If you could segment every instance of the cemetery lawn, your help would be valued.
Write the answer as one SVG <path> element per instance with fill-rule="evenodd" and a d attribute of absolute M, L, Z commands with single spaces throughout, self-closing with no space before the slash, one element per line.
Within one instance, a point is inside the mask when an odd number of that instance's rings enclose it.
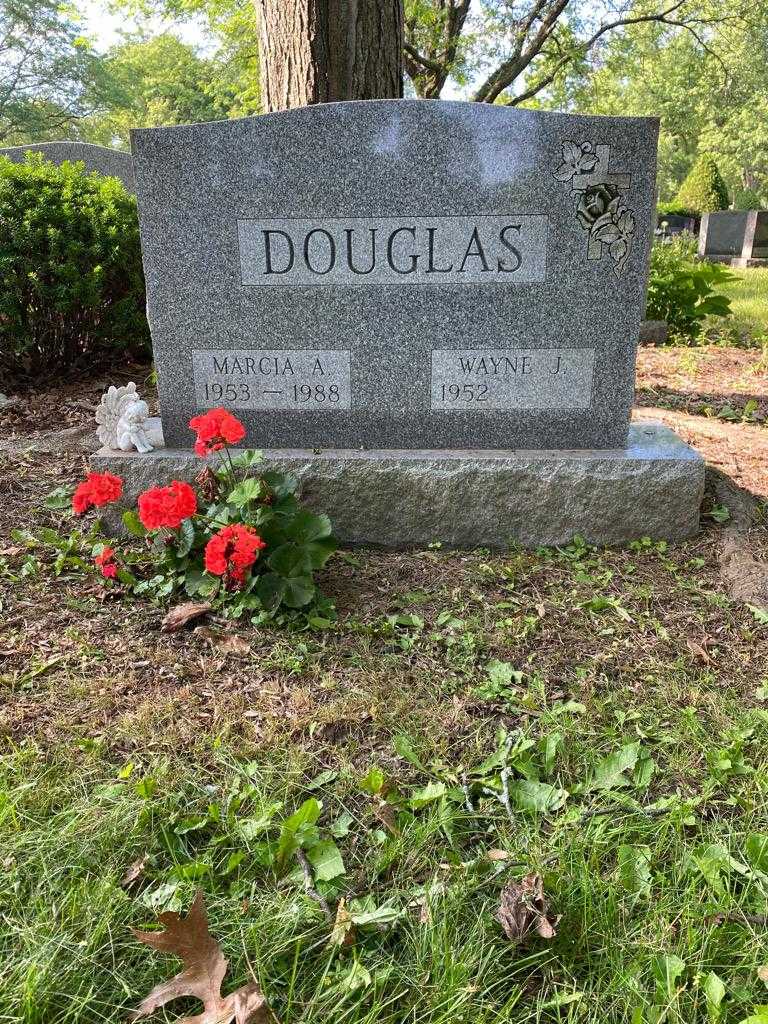
<path fill-rule="evenodd" d="M 211 620 L 170 635 L 160 633 L 162 609 L 118 599 L 96 577 L 55 573 L 10 538 L 12 526 L 72 528 L 61 512 L 40 510 L 44 494 L 81 474 L 82 456 L 72 455 L 76 424 L 64 450 L 0 452 L 0 656 L 0 1020 L 13 1024 L 121 1023 L 155 984 L 177 972 L 178 962 L 139 945 L 128 928 L 152 925 L 158 908 L 188 908 L 198 886 L 205 892 L 212 928 L 228 959 L 227 993 L 255 976 L 282 1024 L 494 1024 L 568 1021 L 607 1024 L 764 1020 L 755 1008 L 768 1003 L 768 619 L 754 597 L 737 602 L 723 573 L 723 541 L 737 509 L 710 495 L 701 537 L 676 547 L 649 542 L 599 552 L 581 543 L 535 552 L 340 552 L 319 581 L 339 609 L 336 622 L 288 621 L 260 631 Z M 503 886 L 530 873 L 541 875 L 556 936 L 512 942 L 494 918 Z M 333 916 L 342 895 L 355 919 L 349 946 L 328 945 L 333 925 L 309 890 L 292 845 L 292 812 L 323 802 L 316 828 L 302 831 L 315 884 Z M 765 508 L 756 504 L 748 539 L 754 558 L 768 560 Z M 498 772 L 508 765 L 508 809 Z M 172 1009 L 195 1014 L 200 1006 L 189 1000 Z M 77 414 L 61 401 L 58 418 Z"/>
<path fill-rule="evenodd" d="M 737 270 L 729 268 L 735 280 L 723 286 L 722 291 L 730 297 L 732 310 L 738 325 L 753 337 L 753 343 L 765 345 L 768 340 L 768 268 L 752 268 Z"/>

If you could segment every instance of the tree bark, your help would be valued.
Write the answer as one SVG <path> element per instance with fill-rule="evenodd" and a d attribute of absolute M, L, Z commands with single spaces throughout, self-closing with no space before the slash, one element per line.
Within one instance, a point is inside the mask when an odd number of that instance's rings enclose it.
<path fill-rule="evenodd" d="M 255 0 L 259 17 L 261 85 L 264 108 L 267 112 L 331 101 L 403 97 L 403 0 Z"/>

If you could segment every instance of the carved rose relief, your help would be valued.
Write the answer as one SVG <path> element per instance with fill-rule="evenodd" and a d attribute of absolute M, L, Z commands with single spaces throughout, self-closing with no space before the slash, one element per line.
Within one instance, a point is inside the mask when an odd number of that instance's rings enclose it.
<path fill-rule="evenodd" d="M 553 175 L 558 181 L 571 182 L 572 192 L 577 196 L 576 217 L 581 227 L 588 232 L 588 259 L 601 259 L 605 246 L 614 262 L 614 272 L 618 277 L 622 274 L 629 256 L 635 231 L 635 220 L 633 212 L 627 205 L 623 194 L 629 187 L 629 175 L 611 175 L 608 170 L 609 146 L 595 146 L 590 141 L 579 144 L 566 139 L 563 143 L 563 161 Z M 615 180 L 600 180 L 604 177 Z"/>

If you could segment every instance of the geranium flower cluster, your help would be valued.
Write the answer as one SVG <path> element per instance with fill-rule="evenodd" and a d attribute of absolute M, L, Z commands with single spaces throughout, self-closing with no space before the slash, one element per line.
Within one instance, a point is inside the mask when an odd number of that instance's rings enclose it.
<path fill-rule="evenodd" d="M 109 473 L 98 473 L 92 472 L 87 475 L 86 480 L 79 483 L 73 495 L 72 506 L 75 513 L 81 515 L 91 507 L 100 507 L 116 501 L 121 497 L 123 489 L 123 482 L 121 478 Z"/>
<path fill-rule="evenodd" d="M 247 525 L 234 523 L 217 530 L 208 540 L 204 553 L 204 566 L 208 573 L 223 578 L 226 589 L 238 589 L 244 585 L 249 571 L 266 545 L 255 529 Z M 141 494 L 137 502 L 139 520 L 148 532 L 164 528 L 175 530 L 198 512 L 197 494 L 188 482 L 173 480 L 169 485 L 153 487 Z M 246 433 L 244 425 L 224 408 L 217 408 L 193 418 L 189 425 L 197 434 L 194 448 L 197 455 L 204 456 L 242 440 Z M 100 506 L 119 500 L 123 492 L 123 480 L 111 474 L 89 473 L 87 479 L 79 484 L 73 495 L 73 510 L 80 515 L 92 506 Z M 104 545 L 93 560 L 104 577 L 114 579 L 118 574 L 115 549 Z M 202 482 L 210 488 L 216 481 L 215 475 L 210 472 Z M 216 491 L 206 495 L 203 487 L 204 500 L 214 500 Z M 202 527 L 209 533 L 213 525 L 206 521 Z"/>
<path fill-rule="evenodd" d="M 152 488 L 138 497 L 138 509 L 139 517 L 145 529 L 152 530 L 166 527 L 174 529 L 179 527 L 183 521 L 196 514 L 197 508 L 197 499 L 194 489 L 186 482 L 174 480 L 169 486 Z"/>
<path fill-rule="evenodd" d="M 93 561 L 99 568 L 103 577 L 108 578 L 114 578 L 117 576 L 118 568 L 115 558 L 115 550 L 108 546 L 104 546 L 100 554 L 94 557 Z"/>
<path fill-rule="evenodd" d="M 245 582 L 247 572 L 257 559 L 260 550 L 264 549 L 267 545 L 252 527 L 239 524 L 232 524 L 222 528 L 210 538 L 206 546 L 204 556 L 205 568 L 210 574 L 227 577 L 227 582 L 235 586 L 242 586 Z"/>
<path fill-rule="evenodd" d="M 205 457 L 212 452 L 219 451 L 229 444 L 236 444 L 245 437 L 246 431 L 242 423 L 224 408 L 216 408 L 191 419 L 188 426 L 198 434 L 193 449 L 198 456 Z"/>

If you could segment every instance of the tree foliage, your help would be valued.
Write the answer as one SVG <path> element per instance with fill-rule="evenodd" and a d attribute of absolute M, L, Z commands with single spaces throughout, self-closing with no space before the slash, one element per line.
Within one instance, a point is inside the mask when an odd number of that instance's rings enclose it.
<path fill-rule="evenodd" d="M 727 209 L 729 202 L 728 191 L 714 159 L 710 155 L 702 154 L 695 163 L 679 189 L 675 201 L 677 206 L 695 213 L 701 213 Z"/>
<path fill-rule="evenodd" d="M 474 101 L 518 105 L 530 101 L 584 63 L 584 59 L 614 35 L 632 26 L 645 25 L 690 34 L 698 40 L 722 19 L 738 16 L 738 5 L 730 4 L 717 11 L 708 6 L 710 0 L 638 0 L 616 4 L 595 4 L 590 0 L 527 0 L 523 3 L 506 0 L 405 0 L 405 41 L 406 67 L 418 96 L 438 99 L 449 77 L 474 80 L 471 97 Z"/>
<path fill-rule="evenodd" d="M 199 122 L 226 118 L 235 104 L 235 88 L 221 72 L 221 65 L 217 60 L 200 56 L 194 48 L 168 32 L 155 37 L 131 39 L 113 48 L 104 58 L 104 70 L 110 84 L 109 100 L 80 125 L 79 133 L 90 141 L 112 146 L 117 140 L 127 145 L 130 128 Z"/>
<path fill-rule="evenodd" d="M 589 0 L 404 0 L 404 64 L 413 94 L 425 98 L 456 96 L 483 102 L 601 114 L 658 115 L 661 119 L 658 183 L 660 200 L 670 201 L 701 152 L 713 155 L 734 202 L 743 207 L 768 204 L 768 7 L 745 0 L 626 0 L 597 4 Z M 0 60 L 0 136 L 10 143 L 65 136 L 107 143 L 126 142 L 128 127 L 242 116 L 261 112 L 257 7 L 251 0 L 112 0 L 144 31 L 125 38 L 99 60 L 90 45 L 77 37 L 77 25 L 49 0 L 3 0 L 4 60 Z M 158 17 L 174 32 L 183 23 L 194 24 L 206 41 L 204 47 L 192 47 L 167 31 L 156 36 Z M 12 68 L 21 68 L 18 82 Z"/>
<path fill-rule="evenodd" d="M 564 108 L 551 86 L 540 97 L 547 106 L 601 114 L 658 115 L 661 119 L 658 182 L 661 199 L 670 200 L 700 153 L 712 154 L 731 193 L 740 205 L 754 205 L 755 195 L 768 202 L 768 7 L 757 5 L 745 16 L 734 6 L 730 16 L 711 0 L 699 0 L 702 16 L 712 18 L 706 32 L 698 37 L 683 29 L 651 23 L 630 26 L 613 35 L 582 73 L 567 79 L 571 102 Z"/>
<path fill-rule="evenodd" d="M 81 36 L 72 12 L 55 0 L 3 0 L 0 4 L 0 144 L 9 145 L 26 141 L 59 138 L 90 112 L 86 92 L 93 102 L 99 95 L 104 76 L 101 62 L 88 42 Z"/>

